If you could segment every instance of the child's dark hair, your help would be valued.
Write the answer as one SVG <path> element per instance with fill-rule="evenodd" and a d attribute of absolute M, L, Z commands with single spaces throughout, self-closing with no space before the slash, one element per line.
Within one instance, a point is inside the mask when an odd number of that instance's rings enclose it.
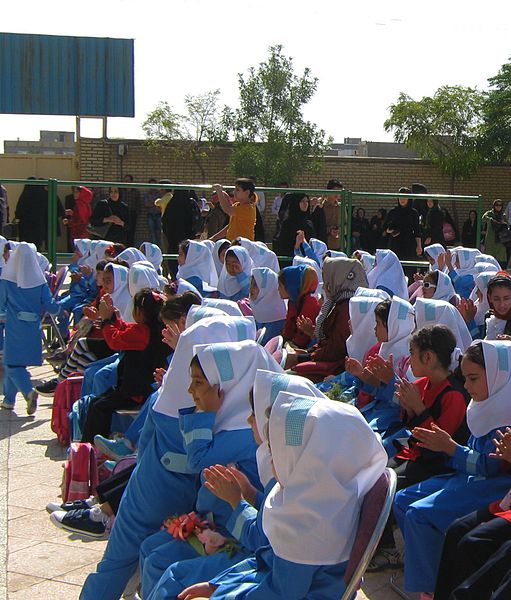
<path fill-rule="evenodd" d="M 473 363 L 478 365 L 485 369 L 486 367 L 483 350 L 481 341 L 468 347 L 463 356 L 463 359 L 466 359 Z"/>
<path fill-rule="evenodd" d="M 452 354 L 456 346 L 456 338 L 450 329 L 444 325 L 435 325 L 433 326 L 425 327 L 421 329 L 412 336 L 410 343 L 418 349 L 420 353 L 428 351 L 434 352 L 443 368 L 450 369 Z"/>
<path fill-rule="evenodd" d="M 248 178 L 239 178 L 235 180 L 235 185 L 239 186 L 242 190 L 246 191 L 250 191 L 252 196 L 255 192 L 255 186 L 254 181 Z"/>
<path fill-rule="evenodd" d="M 106 260 L 107 259 L 102 259 L 96 263 L 96 267 L 95 268 L 97 272 L 102 272 L 110 261 Z"/>
<path fill-rule="evenodd" d="M 224 250 L 228 251 L 226 250 L 231 246 L 231 242 L 227 240 L 226 241 L 222 243 L 219 247 L 217 251 L 218 258 L 220 258 L 220 253 Z"/>
<path fill-rule="evenodd" d="M 384 300 L 377 305 L 374 311 L 376 317 L 383 323 L 385 327 L 388 327 L 388 319 L 390 311 L 391 305 L 391 300 Z"/>
<path fill-rule="evenodd" d="M 191 360 L 190 363 L 190 371 L 193 366 L 194 366 L 200 370 L 205 379 L 207 379 L 207 378 L 201 365 L 199 359 L 197 355 L 194 355 Z"/>
<path fill-rule="evenodd" d="M 490 279 L 487 287 L 488 295 L 490 295 L 494 288 L 499 287 L 505 287 L 511 290 L 511 279 L 508 275 L 503 273 L 499 273 Z"/>
<path fill-rule="evenodd" d="M 115 258 L 110 262 L 113 264 L 119 265 L 127 268 L 130 269 L 130 265 L 127 261 L 120 259 L 122 260 Z"/>
<path fill-rule="evenodd" d="M 133 305 L 134 309 L 138 309 L 143 312 L 146 322 L 148 325 L 160 323 L 160 313 L 163 303 L 163 299 L 160 291 L 150 288 L 144 288 L 135 294 L 133 301 Z"/>
<path fill-rule="evenodd" d="M 182 241 L 179 244 L 179 251 L 181 251 L 184 255 L 186 257 L 188 252 L 190 240 L 187 239 Z"/>
<path fill-rule="evenodd" d="M 424 281 L 428 281 L 432 283 L 433 285 L 438 286 L 439 272 L 440 271 L 436 270 L 434 271 L 429 271 L 424 277 Z"/>
<path fill-rule="evenodd" d="M 162 319 L 173 321 L 176 321 L 183 316 L 186 316 L 192 305 L 201 305 L 201 299 L 193 292 L 187 291 L 181 295 L 176 295 L 170 298 L 160 307 L 161 309 L 160 315 Z"/>
<path fill-rule="evenodd" d="M 230 249 L 228 249 L 225 255 L 225 258 L 229 257 L 228 256 L 235 259 L 239 262 L 240 262 L 238 257 L 234 251 Z"/>

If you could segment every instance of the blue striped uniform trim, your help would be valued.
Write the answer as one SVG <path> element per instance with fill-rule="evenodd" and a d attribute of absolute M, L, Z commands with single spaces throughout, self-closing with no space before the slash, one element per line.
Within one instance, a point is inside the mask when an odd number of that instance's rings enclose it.
<path fill-rule="evenodd" d="M 213 437 L 213 434 L 211 430 L 206 428 L 199 428 L 182 434 L 186 445 L 188 445 L 195 441 L 199 440 L 204 441 L 211 441 Z"/>
<path fill-rule="evenodd" d="M 234 379 L 234 371 L 231 359 L 228 350 L 221 346 L 215 345 L 211 347 L 211 348 L 216 365 L 222 382 L 230 381 Z"/>
<path fill-rule="evenodd" d="M 507 348 L 504 344 L 495 343 L 496 348 L 498 357 L 498 367 L 500 371 L 504 371 L 509 372 L 509 360 Z"/>
<path fill-rule="evenodd" d="M 425 320 L 430 322 L 436 320 L 436 312 L 435 307 L 432 303 L 426 302 L 424 303 L 425 315 Z"/>
<path fill-rule="evenodd" d="M 137 284 L 140 275 L 141 274 L 137 271 L 136 270 L 133 276 L 133 283 L 136 284 Z"/>
<path fill-rule="evenodd" d="M 160 461 L 163 467 L 168 471 L 183 474 L 194 474 L 194 472 L 189 469 L 186 455 L 173 452 L 167 452 L 161 457 Z"/>
<path fill-rule="evenodd" d="M 266 269 L 264 269 L 260 271 L 261 277 L 261 284 L 262 288 L 266 288 L 267 286 L 268 274 L 268 270 Z"/>
<path fill-rule="evenodd" d="M 238 340 L 244 340 L 248 338 L 248 330 L 245 322 L 236 322 L 235 326 L 237 331 Z"/>
<path fill-rule="evenodd" d="M 248 521 L 253 521 L 257 516 L 258 512 L 254 507 L 248 506 L 243 509 L 238 516 L 232 531 L 233 536 L 238 540 L 240 540 L 244 525 Z"/>
<path fill-rule="evenodd" d="M 317 401 L 316 399 L 297 397 L 292 403 L 286 417 L 285 433 L 287 446 L 301 446 L 303 442 L 303 433 L 306 419 L 309 412 L 312 407 Z"/>
<path fill-rule="evenodd" d="M 270 398 L 270 404 L 273 405 L 279 392 L 286 390 L 289 384 L 290 380 L 290 376 L 286 374 L 277 374 L 272 377 L 271 385 Z"/>
<path fill-rule="evenodd" d="M 467 457 L 466 462 L 466 468 L 467 472 L 473 474 L 477 474 L 477 463 L 480 456 L 480 453 L 476 452 L 477 451 L 470 450 Z"/>
<path fill-rule="evenodd" d="M 405 304 L 400 302 L 399 305 L 397 319 L 400 320 L 406 320 L 409 310 L 408 306 Z"/>
<path fill-rule="evenodd" d="M 369 309 L 369 305 L 370 303 L 366 301 L 358 303 L 359 309 L 360 314 L 367 314 Z"/>

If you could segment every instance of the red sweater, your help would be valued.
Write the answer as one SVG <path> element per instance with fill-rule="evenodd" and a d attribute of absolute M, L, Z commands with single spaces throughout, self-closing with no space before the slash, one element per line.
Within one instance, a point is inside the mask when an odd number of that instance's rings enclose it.
<path fill-rule="evenodd" d="M 466 413 L 466 403 L 462 393 L 458 391 L 454 390 L 445 393 L 441 399 L 441 410 L 440 417 L 435 421 L 429 413 L 428 409 L 432 407 L 435 400 L 444 389 L 450 385 L 449 381 L 445 380 L 431 388 L 428 377 L 424 377 L 414 381 L 420 392 L 422 400 L 425 406 L 425 412 L 406 421 L 409 428 L 420 427 L 430 429 L 433 423 L 451 435 L 455 433 L 462 424 Z M 421 456 L 421 448 L 415 445 L 410 448 L 405 447 L 395 455 L 396 457 L 404 460 L 415 460 Z"/>
<path fill-rule="evenodd" d="M 298 316 L 308 317 L 315 324 L 317 316 L 320 310 L 320 305 L 318 300 L 315 296 L 308 294 L 304 298 L 299 312 L 295 303 L 290 300 L 288 306 L 285 325 L 282 334 L 285 340 L 289 340 L 299 348 L 306 348 L 310 342 L 311 338 L 298 330 L 296 324 Z"/>
<path fill-rule="evenodd" d="M 103 336 L 108 345 L 112 350 L 119 351 L 134 350 L 142 351 L 149 345 L 150 339 L 150 328 L 145 324 L 131 323 L 127 323 L 121 319 L 117 319 L 112 323 L 108 323 L 102 327 Z"/>

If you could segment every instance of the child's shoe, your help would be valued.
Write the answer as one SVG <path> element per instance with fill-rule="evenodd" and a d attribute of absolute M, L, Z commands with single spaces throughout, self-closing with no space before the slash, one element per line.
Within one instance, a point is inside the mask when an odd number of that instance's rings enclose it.
<path fill-rule="evenodd" d="M 8 410 L 13 410 L 15 405 L 14 404 L 9 402 L 4 399 L 0 405 L 1 408 Z"/>
<path fill-rule="evenodd" d="M 44 382 L 40 384 L 35 388 L 38 393 L 44 396 L 53 396 L 55 392 L 57 386 L 59 382 L 57 378 L 53 378 Z"/>
<path fill-rule="evenodd" d="M 51 522 L 56 526 L 67 531 L 94 538 L 103 539 L 107 532 L 107 526 L 109 519 L 108 515 L 102 512 L 100 506 L 98 505 L 88 509 L 80 509 L 68 511 L 60 511 L 52 512 L 50 516 Z"/>
<path fill-rule="evenodd" d="M 27 414 L 30 416 L 36 412 L 38 403 L 38 394 L 36 390 L 32 389 L 26 396 L 24 395 L 27 405 Z"/>
<path fill-rule="evenodd" d="M 46 509 L 49 513 L 60 511 L 68 512 L 72 510 L 92 508 L 97 503 L 97 499 L 93 496 L 86 499 L 64 502 L 51 502 L 47 504 Z"/>
<path fill-rule="evenodd" d="M 118 461 L 125 457 L 133 455 L 134 451 L 131 444 L 127 438 L 109 439 L 97 434 L 94 438 L 94 444 L 97 449 L 108 457 Z"/>

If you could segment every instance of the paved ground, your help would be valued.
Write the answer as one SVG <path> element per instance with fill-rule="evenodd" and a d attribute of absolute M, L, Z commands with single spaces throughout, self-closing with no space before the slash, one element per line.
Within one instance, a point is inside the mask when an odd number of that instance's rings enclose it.
<path fill-rule="evenodd" d="M 57 499 L 60 493 L 64 450 L 58 443 L 50 427 L 51 417 L 51 399 L 41 397 L 39 409 L 34 417 L 27 417 L 23 398 L 19 394 L 15 411 L 0 410 L 0 564 L 5 566 L 0 569 L 0 600 L 78 600 L 82 583 L 87 575 L 101 558 L 106 542 L 93 540 L 88 542 L 54 527 L 50 522 L 45 507 L 48 501 Z M 393 600 L 400 598 L 389 588 L 389 572 L 384 574 L 367 576 L 363 589 L 357 596 L 357 600 Z M 35 379 L 43 379 L 52 375 L 51 368 L 44 366 L 31 371 Z"/>

